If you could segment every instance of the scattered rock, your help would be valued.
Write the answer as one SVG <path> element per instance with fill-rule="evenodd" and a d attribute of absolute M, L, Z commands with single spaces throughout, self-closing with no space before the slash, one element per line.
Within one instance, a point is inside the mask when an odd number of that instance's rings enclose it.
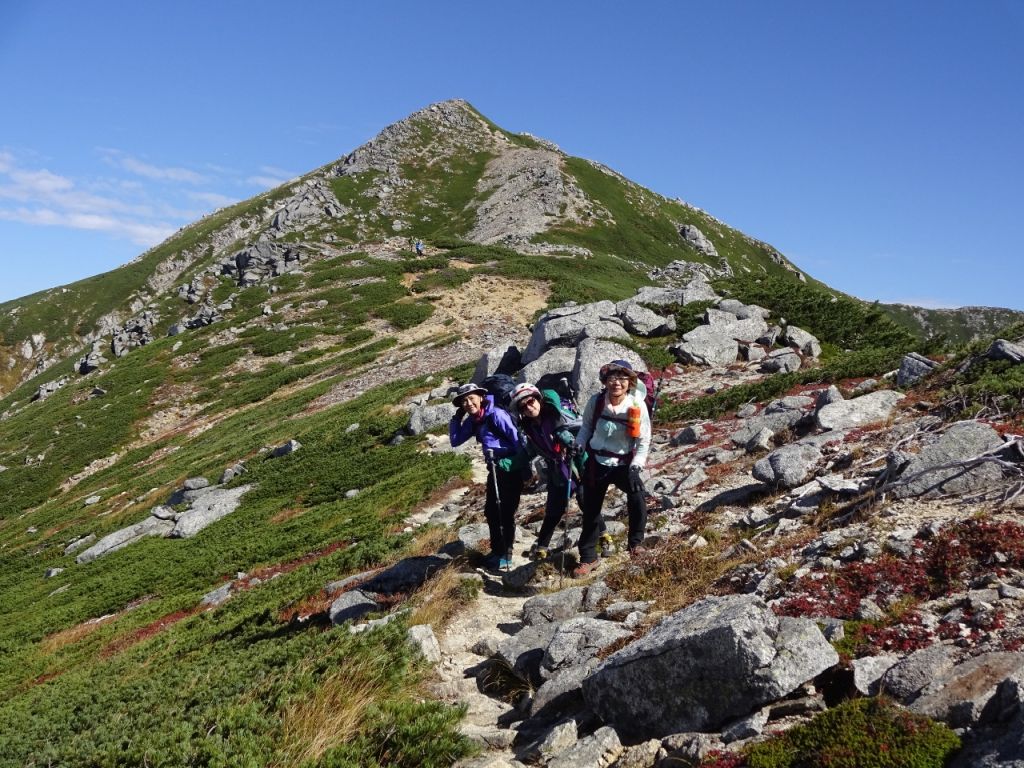
<path fill-rule="evenodd" d="M 777 617 L 759 597 L 746 595 L 706 598 L 664 619 L 645 636 L 608 657 L 584 683 L 584 698 L 602 720 L 639 739 L 681 732 L 714 729 L 783 696 L 838 662 L 838 656 L 812 621 Z"/>
<path fill-rule="evenodd" d="M 819 409 L 816 415 L 817 425 L 823 430 L 842 430 L 885 421 L 892 413 L 896 405 L 905 396 L 890 390 L 883 390 L 851 399 L 828 404 Z"/>

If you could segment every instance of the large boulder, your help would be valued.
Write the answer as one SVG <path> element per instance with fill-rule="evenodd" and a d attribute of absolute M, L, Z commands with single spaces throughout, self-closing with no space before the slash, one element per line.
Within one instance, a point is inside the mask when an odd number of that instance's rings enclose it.
<path fill-rule="evenodd" d="M 521 353 L 515 342 L 509 339 L 504 339 L 485 352 L 477 362 L 471 381 L 478 384 L 483 382 L 486 378 L 496 373 L 510 374 L 519 369 L 521 365 Z"/>
<path fill-rule="evenodd" d="M 939 364 L 917 353 L 911 353 L 903 357 L 897 376 L 897 386 L 903 388 L 911 385 L 934 372 L 939 366 Z"/>
<path fill-rule="evenodd" d="M 783 332 L 783 340 L 785 344 L 795 347 L 802 355 L 816 358 L 821 355 L 821 348 L 819 340 L 813 335 L 799 327 L 790 325 L 785 328 Z"/>
<path fill-rule="evenodd" d="M 77 563 L 87 563 L 105 555 L 123 548 L 144 538 L 152 536 L 166 536 L 174 526 L 174 522 L 150 516 L 140 522 L 114 532 L 105 536 L 92 546 L 80 553 L 76 558 Z"/>
<path fill-rule="evenodd" d="M 710 366 L 722 366 L 729 365 L 735 362 L 739 353 L 739 343 L 731 337 L 725 335 L 681 342 L 669 348 L 681 363 Z"/>
<path fill-rule="evenodd" d="M 765 319 L 771 315 L 770 311 L 762 307 L 753 304 L 747 305 L 735 299 L 723 299 L 717 305 L 718 309 L 724 312 L 730 313 L 739 319 L 745 319 L 753 317 L 758 317 Z"/>
<path fill-rule="evenodd" d="M 908 478 L 930 468 L 972 458 L 997 448 L 1003 444 L 1003 440 L 996 431 L 986 424 L 970 421 L 954 423 L 940 436 L 914 456 L 903 466 L 900 476 Z M 931 497 L 953 494 L 960 495 L 979 491 L 1000 481 L 1003 473 L 997 465 L 984 463 L 972 468 L 957 467 L 929 472 L 903 485 L 896 486 L 893 492 L 896 497 L 901 498 L 918 496 Z"/>
<path fill-rule="evenodd" d="M 546 313 L 535 325 L 530 341 L 522 357 L 522 363 L 527 364 L 535 360 L 553 346 L 573 347 L 586 337 L 588 327 L 612 319 L 615 315 L 615 304 L 610 301 L 601 301 L 596 303 L 574 306 L 557 308 Z"/>
<path fill-rule="evenodd" d="M 945 674 L 934 677 L 909 707 L 913 712 L 946 722 L 953 727 L 961 727 L 975 724 L 981 720 L 986 706 L 996 693 L 1000 683 L 1011 676 L 1019 680 L 1024 678 L 1024 653 L 1002 652 L 991 652 L 975 657 L 955 666 Z"/>
<path fill-rule="evenodd" d="M 679 227 L 679 234 L 686 243 L 704 255 L 718 259 L 718 253 L 714 246 L 711 242 L 697 226 L 686 224 Z"/>
<path fill-rule="evenodd" d="M 905 703 L 912 699 L 933 680 L 945 676 L 953 667 L 954 649 L 949 646 L 938 644 L 915 651 L 888 669 L 882 677 L 880 688 L 888 695 Z"/>
<path fill-rule="evenodd" d="M 607 340 L 586 339 L 577 348 L 576 357 L 572 373 L 571 383 L 578 396 L 578 401 L 582 407 L 586 404 L 590 397 L 598 392 L 602 386 L 599 380 L 599 372 L 601 367 L 612 360 L 621 359 L 627 360 L 635 370 L 647 372 L 647 365 L 638 354 L 623 346 Z"/>
<path fill-rule="evenodd" d="M 327 613 L 333 625 L 340 625 L 347 621 L 359 619 L 369 613 L 380 610 L 380 606 L 372 596 L 359 589 L 354 589 L 343 593 L 333 601 Z"/>
<path fill-rule="evenodd" d="M 808 416 L 803 409 L 812 401 L 808 398 L 800 397 L 789 397 L 776 400 L 768 404 L 762 412 L 743 420 L 741 428 L 729 436 L 731 441 L 738 446 L 744 446 L 763 429 L 767 429 L 776 434 L 788 429 L 797 428 Z"/>
<path fill-rule="evenodd" d="M 387 595 L 412 592 L 420 587 L 429 579 L 451 565 L 453 561 L 451 556 L 446 554 L 434 554 L 406 558 L 379 572 L 361 585 L 361 589 L 366 592 Z"/>
<path fill-rule="evenodd" d="M 537 359 L 527 365 L 515 375 L 516 382 L 536 383 L 544 377 L 553 377 L 557 378 L 564 375 L 567 379 L 571 375 L 576 362 L 577 352 L 574 348 L 556 347 L 549 350 Z"/>
<path fill-rule="evenodd" d="M 617 304 L 617 312 L 625 327 L 630 333 L 646 337 L 667 335 L 675 331 L 677 325 L 673 316 L 664 317 L 634 301 L 625 301 Z"/>
<path fill-rule="evenodd" d="M 414 435 L 418 435 L 448 424 L 456 411 L 455 406 L 450 403 L 441 403 L 443 404 L 427 405 L 414 407 L 410 413 L 410 417 L 407 427 L 407 431 Z"/>
<path fill-rule="evenodd" d="M 783 446 L 773 451 L 754 465 L 752 472 L 754 478 L 762 482 L 785 488 L 794 488 L 804 483 L 811 475 L 816 465 L 822 458 L 822 454 L 815 445 L 799 442 Z"/>
<path fill-rule="evenodd" d="M 992 360 L 1008 360 L 1013 363 L 1017 364 L 1024 363 L 1024 347 L 1002 339 L 995 340 L 986 353 L 987 357 Z"/>
<path fill-rule="evenodd" d="M 689 331 L 682 336 L 683 341 L 693 342 L 721 338 L 729 338 L 741 342 L 747 342 L 755 340 L 766 332 L 768 328 L 767 324 L 761 317 L 753 317 L 742 320 L 724 321 L 717 322 L 713 325 L 701 325 Z"/>
<path fill-rule="evenodd" d="M 522 609 L 523 622 L 527 625 L 533 625 L 563 620 L 574 617 L 582 611 L 586 589 L 582 587 L 574 587 L 549 594 L 539 595 L 531 598 L 524 603 Z"/>
<path fill-rule="evenodd" d="M 882 390 L 855 398 L 828 404 L 819 409 L 816 415 L 817 424 L 821 429 L 828 430 L 847 429 L 884 421 L 888 419 L 896 405 L 905 396 L 891 390 Z"/>
<path fill-rule="evenodd" d="M 766 357 L 761 359 L 759 368 L 761 372 L 770 373 L 789 373 L 800 369 L 802 365 L 802 358 L 790 348 L 784 348 L 770 352 Z"/>
<path fill-rule="evenodd" d="M 540 667 L 540 673 L 543 678 L 548 679 L 566 669 L 584 664 L 589 660 L 596 657 L 601 650 L 631 635 L 631 631 L 620 623 L 584 616 L 569 619 L 561 623 L 545 650 Z"/>
<path fill-rule="evenodd" d="M 173 528 L 168 535 L 172 538 L 190 538 L 216 521 L 235 511 L 239 505 L 242 495 L 252 488 L 250 484 L 227 489 L 218 488 L 206 491 L 200 496 L 193 500 L 190 508 L 178 516 Z"/>
<path fill-rule="evenodd" d="M 549 622 L 526 627 L 500 644 L 495 655 L 510 670 L 520 678 L 538 687 L 544 680 L 540 670 L 546 649 L 559 628 L 559 622 Z"/>
<path fill-rule="evenodd" d="M 837 663 L 838 655 L 811 620 L 776 616 L 761 599 L 750 594 L 707 598 L 665 618 L 644 637 L 609 656 L 583 683 L 584 698 L 601 719 L 632 739 L 654 738 L 682 732 L 718 730 L 727 721 L 746 715 L 782 697 Z"/>

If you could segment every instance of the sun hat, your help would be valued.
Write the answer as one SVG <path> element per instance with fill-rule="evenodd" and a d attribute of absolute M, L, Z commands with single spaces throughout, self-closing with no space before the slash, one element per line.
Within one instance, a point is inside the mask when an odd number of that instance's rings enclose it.
<path fill-rule="evenodd" d="M 461 407 L 463 398 L 470 394 L 480 394 L 482 398 L 489 394 L 487 390 L 477 384 L 471 383 L 460 385 L 451 401 L 456 407 Z"/>
<path fill-rule="evenodd" d="M 516 386 L 513 391 L 511 397 L 511 404 L 518 409 L 522 402 L 532 397 L 536 398 L 539 402 L 541 399 L 541 394 L 537 387 L 528 383 L 521 383 Z"/>
<path fill-rule="evenodd" d="M 604 383 L 611 372 L 621 372 L 627 374 L 631 382 L 635 382 L 638 376 L 629 362 L 622 359 L 618 359 L 610 362 L 601 367 L 599 374 L 600 381 Z"/>

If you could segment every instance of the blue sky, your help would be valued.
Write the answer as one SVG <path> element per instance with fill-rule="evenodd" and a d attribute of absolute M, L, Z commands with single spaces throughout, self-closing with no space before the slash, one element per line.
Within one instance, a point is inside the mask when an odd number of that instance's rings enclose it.
<path fill-rule="evenodd" d="M 568 152 L 601 161 L 664 195 L 682 198 L 775 247 L 813 276 L 859 297 L 937 306 L 984 305 L 1024 308 L 1024 252 L 1016 233 L 1024 215 L 1024 2 L 735 2 L 523 2 L 512 5 L 474 2 L 270 3 L 262 0 L 156 3 L 52 0 L 38 3 L 0 3 L 0 301 L 115 268 L 202 214 L 332 161 L 415 109 L 445 98 L 464 97 L 501 126 L 544 136 Z"/>

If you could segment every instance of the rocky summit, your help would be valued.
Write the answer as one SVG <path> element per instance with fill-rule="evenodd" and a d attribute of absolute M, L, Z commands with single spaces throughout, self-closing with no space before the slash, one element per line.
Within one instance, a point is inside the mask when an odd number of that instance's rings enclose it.
<path fill-rule="evenodd" d="M 856 755 L 848 765 L 1021 766 L 1024 621 L 1024 326 L 1018 313 L 970 311 L 971 321 L 864 303 L 818 283 L 770 246 L 679 200 L 664 198 L 598 163 L 569 156 L 548 140 L 503 129 L 457 99 L 418 110 L 350 153 L 263 195 L 208 215 L 118 270 L 0 305 L 0 679 L 1 765 L 113 765 L 666 766 L 825 765 L 829 755 Z M 601 510 L 608 535 L 598 565 L 577 571 L 582 517 L 575 498 L 543 553 L 536 548 L 548 490 L 542 464 L 525 473 L 511 562 L 498 571 L 488 560 L 485 457 L 473 441 L 453 449 L 446 433 L 459 385 L 528 382 L 557 389 L 581 407 L 600 390 L 599 369 L 614 359 L 652 376 L 652 446 L 642 477 L 649 512 L 642 545 L 626 552 L 626 496 L 613 488 Z"/>

